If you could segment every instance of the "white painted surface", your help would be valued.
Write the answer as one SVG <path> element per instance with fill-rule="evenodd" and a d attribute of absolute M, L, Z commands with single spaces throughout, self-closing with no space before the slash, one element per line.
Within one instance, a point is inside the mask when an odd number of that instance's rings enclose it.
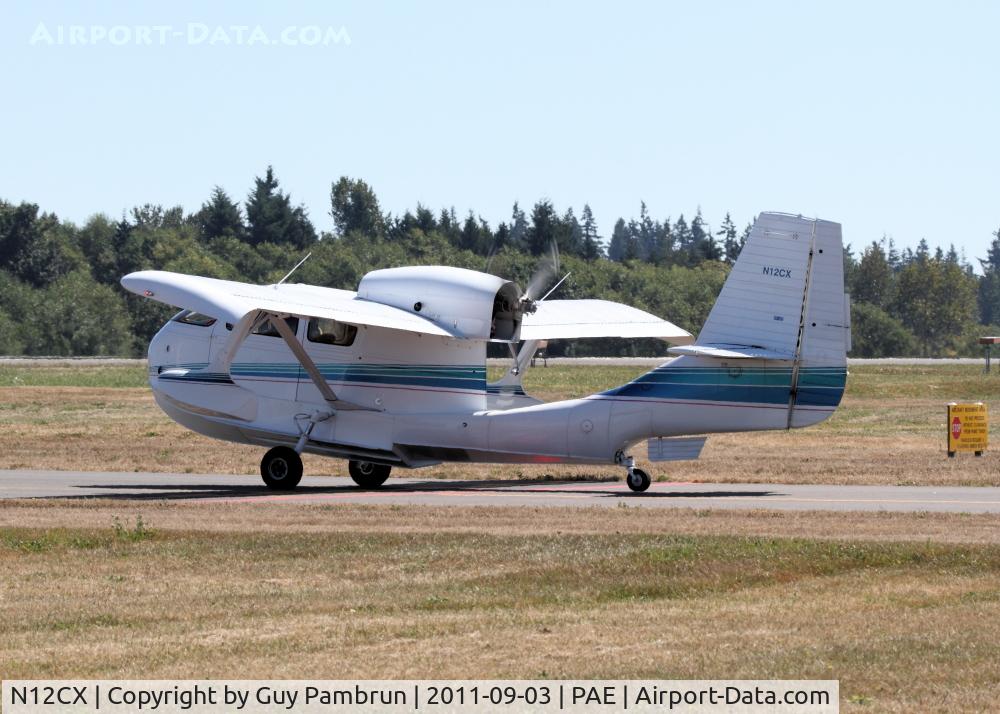
<path fill-rule="evenodd" d="M 619 303 L 603 300 L 552 300 L 538 303 L 536 313 L 524 316 L 520 337 L 525 340 L 547 340 L 573 338 L 619 337 L 626 338 L 660 338 L 676 344 L 687 344 L 693 341 L 693 336 L 685 330 L 642 310 Z"/>

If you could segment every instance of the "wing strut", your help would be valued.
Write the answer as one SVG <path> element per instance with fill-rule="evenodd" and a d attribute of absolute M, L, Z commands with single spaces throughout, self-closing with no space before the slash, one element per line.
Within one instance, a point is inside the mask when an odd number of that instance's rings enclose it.
<path fill-rule="evenodd" d="M 325 400 L 331 405 L 343 410 L 356 410 L 379 411 L 375 409 L 340 400 L 333 391 L 322 375 L 320 371 L 286 322 L 283 316 L 276 313 L 264 312 L 306 372 Z"/>

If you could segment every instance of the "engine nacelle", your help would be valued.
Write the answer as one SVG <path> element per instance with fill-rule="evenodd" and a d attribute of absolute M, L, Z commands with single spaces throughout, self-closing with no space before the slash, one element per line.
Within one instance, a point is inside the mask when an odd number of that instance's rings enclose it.
<path fill-rule="evenodd" d="M 371 271 L 362 278 L 357 290 L 358 297 L 419 314 L 464 338 L 503 341 L 512 341 L 518 338 L 522 314 L 519 289 L 514 283 L 489 274 L 460 268 L 441 266 L 412 266 Z"/>

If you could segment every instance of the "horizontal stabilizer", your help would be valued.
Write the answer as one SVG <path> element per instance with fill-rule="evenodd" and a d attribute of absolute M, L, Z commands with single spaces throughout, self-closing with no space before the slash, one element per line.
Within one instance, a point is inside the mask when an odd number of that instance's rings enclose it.
<path fill-rule="evenodd" d="M 693 460 L 698 459 L 708 437 L 700 437 L 667 438 L 661 437 L 648 439 L 648 460 L 653 462 Z"/>
<path fill-rule="evenodd" d="M 537 303 L 537 312 L 523 315 L 520 340 L 545 340 L 608 337 L 633 338 L 658 338 L 676 344 L 688 344 L 693 341 L 693 336 L 685 330 L 651 314 L 630 306 L 606 300 L 584 299 L 580 300 L 548 300 Z"/>
<path fill-rule="evenodd" d="M 794 359 L 794 354 L 771 350 L 760 347 L 743 345 L 687 345 L 668 348 L 668 354 L 685 355 L 723 359 L 761 359 L 790 361 Z"/>

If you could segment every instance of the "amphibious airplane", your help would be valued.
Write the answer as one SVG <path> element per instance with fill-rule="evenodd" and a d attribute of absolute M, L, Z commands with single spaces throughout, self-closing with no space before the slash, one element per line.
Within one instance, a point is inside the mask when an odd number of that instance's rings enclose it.
<path fill-rule="evenodd" d="M 182 309 L 149 343 L 149 379 L 158 405 L 179 424 L 210 437 L 270 447 L 260 463 L 263 480 L 272 489 L 294 489 L 303 475 L 301 452 L 349 459 L 349 474 L 362 489 L 382 486 L 393 466 L 416 468 L 446 462 L 613 464 L 626 468 L 629 488 L 644 492 L 651 479 L 628 452 L 633 444 L 648 438 L 650 461 L 697 458 L 708 433 L 807 427 L 828 418 L 840 402 L 846 382 L 846 353 L 850 348 L 849 297 L 844 290 L 840 224 L 779 213 L 761 213 L 696 341 L 686 330 L 633 307 L 602 300 L 545 300 L 521 291 L 516 284 L 490 274 L 451 267 L 403 267 L 370 271 L 354 292 L 299 284 L 254 285 L 159 271 L 140 271 L 121 278 L 126 290 Z M 609 336 L 626 338 L 655 337 L 670 342 L 673 359 L 625 385 L 582 398 L 543 403 L 525 393 L 521 382 L 540 341 Z M 486 343 L 509 343 L 512 364 L 501 379 L 487 383 Z"/>

